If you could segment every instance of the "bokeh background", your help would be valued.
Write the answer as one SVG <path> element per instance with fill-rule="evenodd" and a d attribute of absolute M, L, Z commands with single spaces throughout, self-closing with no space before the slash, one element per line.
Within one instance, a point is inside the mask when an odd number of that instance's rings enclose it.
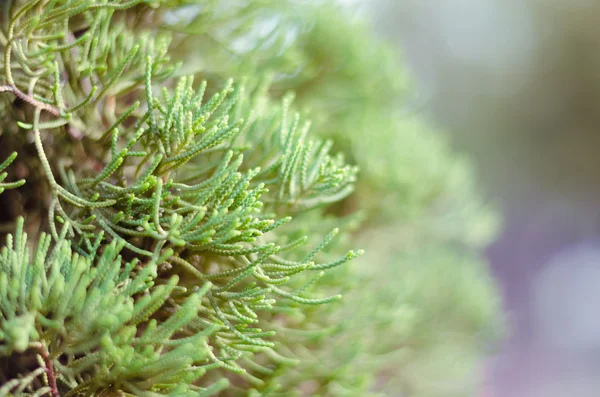
<path fill-rule="evenodd" d="M 597 396 L 600 387 L 600 318 L 598 309 L 600 297 L 600 2 L 592 0 L 377 0 L 365 2 L 355 1 L 361 11 L 369 15 L 379 33 L 398 47 L 415 76 L 417 89 L 410 103 L 413 110 L 427 115 L 449 134 L 456 150 L 469 154 L 477 166 L 481 185 L 504 211 L 505 223 L 501 237 L 488 251 L 494 273 L 503 293 L 510 324 L 510 335 L 496 354 L 490 358 L 487 370 L 488 395 L 496 397 L 530 397 Z"/>

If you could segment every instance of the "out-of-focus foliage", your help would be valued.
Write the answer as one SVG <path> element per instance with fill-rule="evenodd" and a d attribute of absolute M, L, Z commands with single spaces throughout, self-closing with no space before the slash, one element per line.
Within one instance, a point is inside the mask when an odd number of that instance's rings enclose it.
<path fill-rule="evenodd" d="M 16 376 L 3 374 L 6 393 L 88 395 L 117 392 L 132 394 L 287 396 L 353 396 L 406 394 L 428 396 L 463 395 L 477 385 L 471 374 L 499 326 L 496 294 L 477 252 L 492 238 L 497 220 L 478 197 L 468 163 L 456 156 L 436 132 L 403 108 L 410 91 L 407 75 L 392 52 L 344 8 L 321 1 L 145 0 L 10 0 L 3 4 L 1 44 L 5 61 L 2 67 L 2 140 L 25 157 L 24 174 L 44 176 L 24 185 L 45 197 L 35 208 L 46 220 L 38 224 L 50 233 L 36 239 L 36 255 L 29 255 L 20 221 L 13 246 L 10 237 L 1 260 L 0 293 L 5 294 L 0 319 L 0 356 L 38 359 L 36 364 L 18 364 Z M 351 262 L 363 252 L 349 249 L 357 244 L 369 248 L 369 254 Z M 1 185 L 17 189 L 22 181 Z"/>
<path fill-rule="evenodd" d="M 479 197 L 470 164 L 450 149 L 444 137 L 410 108 L 412 90 L 409 73 L 401 66 L 399 56 L 386 44 L 376 40 L 368 25 L 358 17 L 342 7 L 323 2 L 283 2 L 267 3 L 252 14 L 236 19 L 223 18 L 224 23 L 218 23 L 220 15 L 195 14 L 193 7 L 168 19 L 170 28 L 192 34 L 175 43 L 174 56 L 188 61 L 183 64 L 201 67 L 204 76 L 218 80 L 233 74 L 252 79 L 270 77 L 270 94 L 279 96 L 290 90 L 295 91 L 296 103 L 306 112 L 322 135 L 334 139 L 335 146 L 343 149 L 349 158 L 361 166 L 362 183 L 366 185 L 361 203 L 362 208 L 376 208 L 377 223 L 386 218 L 387 214 L 380 218 L 382 205 L 397 216 L 415 217 L 435 206 L 440 216 L 426 217 L 425 222 L 437 222 L 440 217 L 459 219 L 444 221 L 439 227 L 446 235 L 484 246 L 492 239 L 498 224 L 498 218 Z M 245 1 L 229 1 L 228 13 L 241 8 Z M 199 47 L 216 56 L 207 57 L 203 53 L 191 50 Z M 198 31 L 195 26 L 213 26 Z M 230 69 L 223 73 L 223 65 Z"/>

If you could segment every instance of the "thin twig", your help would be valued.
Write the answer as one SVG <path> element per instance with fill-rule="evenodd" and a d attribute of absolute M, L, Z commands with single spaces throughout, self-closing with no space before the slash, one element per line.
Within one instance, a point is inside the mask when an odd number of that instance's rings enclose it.
<path fill-rule="evenodd" d="M 60 111 L 55 107 L 37 100 L 32 96 L 24 93 L 15 86 L 13 85 L 5 85 L 0 87 L 0 92 L 8 92 L 12 93 L 20 99 L 30 104 L 35 107 L 48 112 L 56 117 L 60 117 Z"/>

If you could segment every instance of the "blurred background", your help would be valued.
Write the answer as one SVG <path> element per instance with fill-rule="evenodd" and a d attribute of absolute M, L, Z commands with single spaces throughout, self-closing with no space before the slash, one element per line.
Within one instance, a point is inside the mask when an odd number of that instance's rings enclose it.
<path fill-rule="evenodd" d="M 410 104 L 419 112 L 426 114 L 450 134 L 455 150 L 469 154 L 476 163 L 481 184 L 491 198 L 499 203 L 505 215 L 504 233 L 488 252 L 509 316 L 511 334 L 498 353 L 489 359 L 487 396 L 510 397 L 528 397 L 597 396 L 600 389 L 600 319 L 597 308 L 600 296 L 600 2 L 587 0 L 379 0 L 364 3 L 362 10 L 371 16 L 380 34 L 400 48 L 417 81 L 416 94 Z"/>

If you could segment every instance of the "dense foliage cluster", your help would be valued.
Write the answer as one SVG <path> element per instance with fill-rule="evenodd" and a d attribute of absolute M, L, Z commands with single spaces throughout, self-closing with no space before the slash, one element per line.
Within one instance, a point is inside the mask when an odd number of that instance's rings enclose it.
<path fill-rule="evenodd" d="M 345 10 L 323 2 L 215 0 L 5 0 L 0 6 L 0 48 L 4 56 L 0 72 L 0 152 L 7 159 L 0 167 L 3 233 L 10 231 L 0 257 L 0 395 L 85 395 L 360 396 L 402 392 L 412 395 L 463 395 L 477 382 L 467 378 L 497 327 L 495 293 L 476 252 L 492 237 L 496 219 L 477 196 L 468 164 L 450 152 L 439 136 L 400 109 L 410 87 L 393 54 Z M 368 247 L 368 256 L 352 246 Z"/>

